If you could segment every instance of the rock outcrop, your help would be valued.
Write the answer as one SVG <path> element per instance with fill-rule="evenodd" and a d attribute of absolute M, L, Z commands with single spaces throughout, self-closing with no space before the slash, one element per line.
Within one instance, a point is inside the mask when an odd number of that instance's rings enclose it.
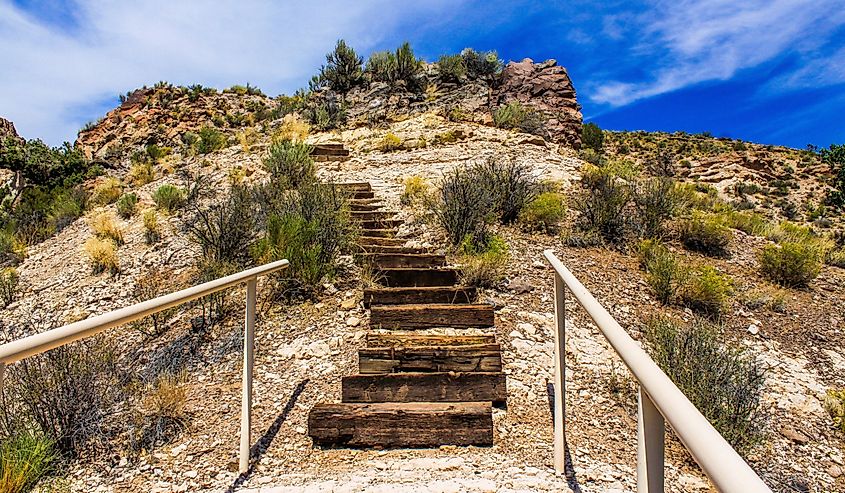
<path fill-rule="evenodd" d="M 7 137 L 12 137 L 16 139 L 21 139 L 16 130 L 14 124 L 10 121 L 0 117 L 0 139 L 3 139 Z"/>
<path fill-rule="evenodd" d="M 527 58 L 519 62 L 510 62 L 503 71 L 501 85 L 495 90 L 495 105 L 502 105 L 512 101 L 517 101 L 538 111 L 545 116 L 545 128 L 552 140 L 570 145 L 575 148 L 580 148 L 582 117 L 573 84 L 565 68 L 552 59 L 537 64 Z"/>

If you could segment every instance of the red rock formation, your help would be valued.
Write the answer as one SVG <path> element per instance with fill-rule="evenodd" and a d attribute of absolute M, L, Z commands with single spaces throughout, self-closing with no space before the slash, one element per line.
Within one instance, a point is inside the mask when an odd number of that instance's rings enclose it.
<path fill-rule="evenodd" d="M 10 121 L 0 117 L 0 139 L 8 137 L 12 137 L 20 140 L 21 138 L 16 131 L 14 124 Z"/>

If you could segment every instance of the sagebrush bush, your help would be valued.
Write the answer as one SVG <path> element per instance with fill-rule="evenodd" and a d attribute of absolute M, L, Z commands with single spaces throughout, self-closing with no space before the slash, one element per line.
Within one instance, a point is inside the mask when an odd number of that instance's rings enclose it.
<path fill-rule="evenodd" d="M 186 192 L 183 188 L 170 184 L 163 184 L 156 189 L 152 195 L 152 198 L 158 208 L 166 212 L 170 213 L 174 212 L 183 206 L 186 201 Z"/>
<path fill-rule="evenodd" d="M 0 308 L 6 307 L 16 299 L 19 288 L 19 276 L 16 269 L 10 267 L 0 269 Z"/>
<path fill-rule="evenodd" d="M 835 390 L 831 389 L 826 392 L 826 395 L 824 401 L 824 407 L 832 419 L 834 426 L 842 432 L 845 433 L 845 390 Z"/>
<path fill-rule="evenodd" d="M 102 212 L 93 214 L 89 219 L 89 225 L 92 232 L 99 238 L 112 240 L 118 247 L 124 243 L 123 230 L 115 221 L 114 216 L 108 212 Z"/>
<path fill-rule="evenodd" d="M 152 163 L 148 162 L 142 162 L 131 165 L 127 179 L 131 184 L 137 186 L 142 186 L 155 180 L 155 172 Z"/>
<path fill-rule="evenodd" d="M 227 138 L 222 132 L 213 127 L 204 126 L 197 132 L 198 139 L 196 142 L 196 151 L 202 154 L 207 154 L 224 148 L 227 144 Z"/>
<path fill-rule="evenodd" d="M 94 186 L 90 199 L 91 203 L 98 205 L 104 205 L 113 203 L 121 196 L 123 188 L 122 183 L 117 178 L 109 177 Z"/>
<path fill-rule="evenodd" d="M 40 479 L 51 473 L 58 458 L 51 439 L 41 434 L 26 430 L 20 430 L 9 436 L 0 439 L 0 491 L 7 493 L 24 493 L 32 490 Z"/>
<path fill-rule="evenodd" d="M 638 252 L 641 266 L 646 274 L 646 279 L 649 285 L 653 290 L 658 300 L 665 304 L 672 303 L 680 286 L 685 284 L 685 271 L 676 258 L 665 246 L 655 240 L 643 240 L 639 245 Z"/>
<path fill-rule="evenodd" d="M 373 81 L 384 82 L 391 82 L 395 72 L 395 65 L 396 63 L 395 54 L 389 51 L 372 52 L 367 62 L 365 70 Z"/>
<path fill-rule="evenodd" d="M 302 142 L 283 139 L 274 141 L 269 147 L 268 154 L 263 161 L 264 166 L 278 185 L 283 188 L 295 188 L 306 182 L 314 180 L 316 176 L 316 169 L 311 155 L 312 147 Z"/>
<path fill-rule="evenodd" d="M 542 115 L 536 110 L 530 107 L 524 105 L 518 101 L 512 101 L 496 109 L 493 114 L 494 123 L 497 127 L 507 129 L 513 129 L 537 135 L 544 136 L 546 132 Z"/>
<path fill-rule="evenodd" d="M 679 212 L 684 205 L 684 197 L 674 180 L 664 177 L 641 180 L 634 185 L 632 192 L 633 202 L 637 211 L 637 218 L 641 236 L 645 238 L 662 238 L 666 232 L 665 224 Z"/>
<path fill-rule="evenodd" d="M 460 82 L 465 79 L 467 72 L 463 57 L 459 54 L 454 55 L 441 55 L 437 62 L 440 78 L 449 82 Z"/>
<path fill-rule="evenodd" d="M 590 149 L 598 153 L 602 152 L 604 140 L 604 134 L 597 124 L 590 122 L 582 125 L 582 130 L 581 145 L 583 149 Z"/>
<path fill-rule="evenodd" d="M 116 203 L 116 208 L 119 216 L 125 219 L 128 219 L 134 215 L 135 209 L 139 200 L 137 194 L 133 193 L 129 193 L 123 195 Z"/>
<path fill-rule="evenodd" d="M 718 215 L 707 215 L 696 212 L 691 217 L 682 219 L 678 226 L 678 233 L 683 244 L 689 249 L 713 256 L 720 256 L 725 255 L 732 236 L 730 229 L 724 224 Z"/>
<path fill-rule="evenodd" d="M 403 149 L 403 143 L 401 139 L 394 134 L 389 132 L 382 139 L 378 144 L 377 148 L 383 152 L 390 152 Z"/>
<path fill-rule="evenodd" d="M 710 266 L 703 266 L 692 269 L 688 276 L 685 276 L 684 281 L 679 290 L 680 302 L 696 311 L 711 317 L 718 317 L 725 308 L 728 299 L 733 291 L 733 284 L 731 278 Z"/>
<path fill-rule="evenodd" d="M 405 206 L 413 206 L 425 203 L 430 194 L 430 187 L 427 181 L 423 178 L 419 176 L 411 176 L 402 181 L 404 188 L 400 198 L 400 203 Z"/>
<path fill-rule="evenodd" d="M 581 190 L 574 197 L 573 206 L 580 213 L 577 222 L 578 227 L 583 231 L 594 231 L 603 237 L 605 241 L 618 242 L 623 239 L 630 223 L 630 218 L 625 214 L 627 205 L 631 196 L 630 186 L 625 179 L 626 175 L 618 168 L 609 164 L 601 167 L 588 165 L 582 170 Z"/>
<path fill-rule="evenodd" d="M 97 237 L 93 237 L 88 239 L 84 245 L 84 249 L 90 260 L 94 274 L 99 274 L 103 272 L 108 272 L 112 275 L 116 275 L 120 270 L 119 262 L 117 254 L 117 247 L 114 241 L 110 239 L 104 239 Z"/>
<path fill-rule="evenodd" d="M 461 51 L 460 55 L 466 68 L 467 75 L 472 78 L 479 79 L 490 79 L 501 72 L 504 66 L 503 62 L 498 56 L 497 51 L 478 52 L 471 48 L 466 48 Z"/>
<path fill-rule="evenodd" d="M 488 288 L 493 287 L 504 278 L 509 257 L 509 251 L 507 243 L 498 236 L 492 234 L 484 245 L 476 245 L 470 236 L 458 247 L 461 283 L 465 285 Z"/>
<path fill-rule="evenodd" d="M 822 263 L 823 253 L 817 245 L 810 241 L 798 242 L 787 241 L 777 245 L 766 245 L 759 254 L 760 270 L 763 276 L 775 283 L 787 287 L 804 287 L 819 275 Z"/>
<path fill-rule="evenodd" d="M 250 250 L 256 235 L 256 227 L 258 223 L 259 208 L 252 187 L 237 184 L 232 186 L 227 196 L 222 202 L 205 209 L 196 209 L 194 218 L 187 225 L 190 239 L 200 247 L 204 258 L 211 261 L 246 266 L 251 259 Z"/>
<path fill-rule="evenodd" d="M 757 236 L 767 236 L 771 233 L 772 225 L 766 218 L 759 214 L 752 212 L 739 212 L 731 211 L 722 214 L 724 223 L 728 226 L 750 235 Z"/>
<path fill-rule="evenodd" d="M 485 244 L 488 239 L 488 217 L 493 209 L 493 199 L 480 181 L 476 173 L 460 168 L 456 168 L 445 173 L 439 183 L 435 193 L 429 202 L 429 209 L 438 224 L 445 230 L 449 243 L 454 246 L 458 246 L 467 236 L 471 237 L 474 244 Z"/>
<path fill-rule="evenodd" d="M 492 200 L 493 210 L 497 213 L 499 221 L 504 224 L 509 224 L 515 221 L 525 206 L 539 195 L 542 190 L 542 186 L 532 174 L 530 166 L 524 162 L 492 156 L 470 167 L 470 173 L 475 176 Z"/>
<path fill-rule="evenodd" d="M 763 370 L 755 358 L 738 347 L 721 345 L 716 329 L 705 322 L 700 320 L 688 327 L 681 326 L 667 318 L 655 318 L 646 323 L 645 338 L 648 352 L 657 364 L 731 445 L 741 453 L 746 453 L 761 441 L 764 422 L 761 406 L 761 397 L 764 380 Z"/>
<path fill-rule="evenodd" d="M 519 221 L 525 227 L 530 230 L 550 233 L 556 231 L 558 224 L 566 217 L 566 211 L 565 198 L 563 194 L 556 192 L 545 192 L 540 194 L 534 199 L 527 203 L 519 215 Z"/>
<path fill-rule="evenodd" d="M 157 212 L 153 209 L 144 210 L 143 221 L 145 241 L 149 246 L 157 242 L 161 238 Z"/>

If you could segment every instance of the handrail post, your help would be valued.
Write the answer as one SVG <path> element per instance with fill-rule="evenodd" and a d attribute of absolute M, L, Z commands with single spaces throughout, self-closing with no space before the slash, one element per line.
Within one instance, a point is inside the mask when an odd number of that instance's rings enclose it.
<path fill-rule="evenodd" d="M 555 370 L 554 381 L 554 467 L 556 472 L 565 473 L 565 287 L 564 282 L 560 275 L 555 272 L 554 278 L 555 300 L 555 336 L 554 359 Z"/>
<path fill-rule="evenodd" d="M 637 493 L 662 493 L 664 489 L 664 436 L 665 430 L 664 419 L 644 389 L 640 385 L 638 395 L 638 448 L 637 471 Z"/>
<path fill-rule="evenodd" d="M 246 300 L 244 334 L 244 355 L 243 366 L 242 399 L 239 469 L 240 474 L 246 473 L 249 467 L 251 440 L 251 420 L 252 388 L 254 357 L 254 333 L 256 302 L 256 294 L 257 278 L 253 278 L 246 281 Z"/>
<path fill-rule="evenodd" d="M 2 398 L 4 391 L 4 380 L 5 376 L 6 364 L 5 362 L 0 362 L 0 398 Z"/>

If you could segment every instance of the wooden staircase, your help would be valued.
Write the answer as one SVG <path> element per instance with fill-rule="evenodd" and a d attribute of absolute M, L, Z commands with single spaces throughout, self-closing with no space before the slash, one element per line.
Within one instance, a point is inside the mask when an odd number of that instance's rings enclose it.
<path fill-rule="evenodd" d="M 349 193 L 352 216 L 361 226 L 359 262 L 367 262 L 377 274 L 379 286 L 363 290 L 364 306 L 370 309 L 370 328 L 391 330 L 367 334 L 366 347 L 360 349 L 358 374 L 342 377 L 341 403 L 321 403 L 314 406 L 308 417 L 308 431 L 315 444 L 327 446 L 374 447 L 435 447 L 443 445 L 488 446 L 493 444 L 492 405 L 506 404 L 506 377 L 502 371 L 501 348 L 494 335 L 444 335 L 425 333 L 428 329 L 447 327 L 456 328 L 485 328 L 494 326 L 494 311 L 491 305 L 475 303 L 477 289 L 458 285 L 458 271 L 447 266 L 445 255 L 404 245 L 406 240 L 395 238 L 396 229 L 401 223 L 391 212 L 383 210 L 368 182 L 335 184 Z"/>

